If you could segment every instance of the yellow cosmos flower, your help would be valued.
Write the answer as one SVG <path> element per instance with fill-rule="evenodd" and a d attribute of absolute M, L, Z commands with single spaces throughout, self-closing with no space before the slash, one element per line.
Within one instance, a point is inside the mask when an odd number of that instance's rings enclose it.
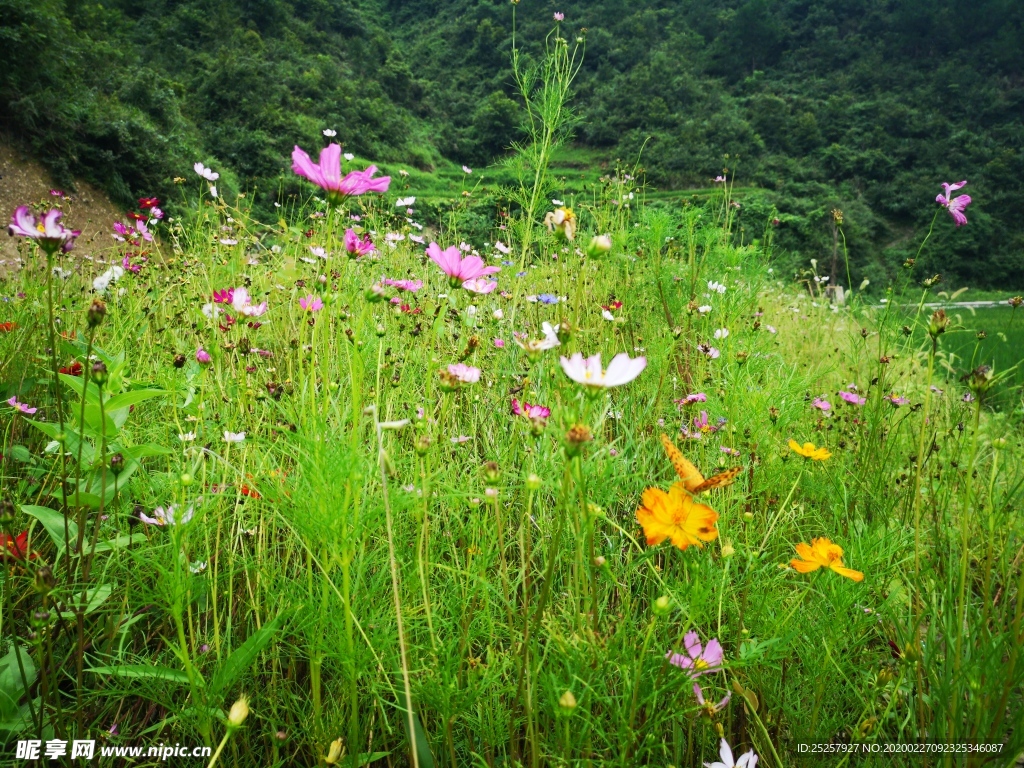
<path fill-rule="evenodd" d="M 667 539 L 681 551 L 691 546 L 703 547 L 703 543 L 712 541 L 719 535 L 715 525 L 719 514 L 706 505 L 696 502 L 678 482 L 667 493 L 658 488 L 649 488 L 644 492 L 641 505 L 637 511 L 637 518 L 643 528 L 649 545 L 657 545 Z"/>
<path fill-rule="evenodd" d="M 815 538 L 810 545 L 801 541 L 795 548 L 799 557 L 792 559 L 790 565 L 800 573 L 808 573 L 823 567 L 828 568 L 839 574 L 860 583 L 864 578 L 864 573 L 844 567 L 842 559 L 844 549 L 827 538 Z"/>
<path fill-rule="evenodd" d="M 823 461 L 833 456 L 825 447 L 817 448 L 813 443 L 807 442 L 801 445 L 791 438 L 788 443 L 791 450 L 797 454 L 815 461 Z"/>

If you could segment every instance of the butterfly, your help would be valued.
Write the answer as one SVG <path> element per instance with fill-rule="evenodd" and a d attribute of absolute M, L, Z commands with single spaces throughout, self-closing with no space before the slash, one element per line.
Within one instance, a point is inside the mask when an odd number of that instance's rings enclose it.
<path fill-rule="evenodd" d="M 692 494 L 698 494 L 711 489 L 725 487 L 732 484 L 741 471 L 743 467 L 735 467 L 705 479 L 695 465 L 685 458 L 672 442 L 667 435 L 662 434 L 661 439 L 663 446 L 679 477 L 684 488 Z"/>

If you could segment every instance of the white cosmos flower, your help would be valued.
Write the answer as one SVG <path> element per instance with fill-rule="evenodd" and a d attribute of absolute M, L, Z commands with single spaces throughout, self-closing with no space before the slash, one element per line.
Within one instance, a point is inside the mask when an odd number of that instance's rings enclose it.
<path fill-rule="evenodd" d="M 613 358 L 606 371 L 602 369 L 600 352 L 589 358 L 585 358 L 579 353 L 575 353 L 569 358 L 562 356 L 560 360 L 561 366 L 566 375 L 577 383 L 596 388 L 608 388 L 624 385 L 636 379 L 648 364 L 645 357 L 630 358 L 627 353 L 620 353 Z"/>
<path fill-rule="evenodd" d="M 240 443 L 244 441 L 246 436 L 245 432 L 232 433 L 232 432 L 225 430 L 223 434 L 225 442 L 232 443 Z"/>
<path fill-rule="evenodd" d="M 344 153 L 344 157 L 347 161 L 351 161 L 355 159 L 353 158 L 355 157 L 353 153 Z"/>
<path fill-rule="evenodd" d="M 725 328 L 719 328 L 714 331 L 714 339 L 723 339 L 729 336 L 729 331 Z"/>
<path fill-rule="evenodd" d="M 212 182 L 219 179 L 219 173 L 215 172 L 211 169 L 206 167 L 200 162 L 196 162 L 194 165 L 194 169 L 196 173 L 205 179 Z M 213 196 L 216 196 L 215 192 Z"/>
<path fill-rule="evenodd" d="M 492 314 L 493 318 L 497 320 L 500 320 L 504 318 L 503 309 L 499 308 L 494 310 Z"/>
<path fill-rule="evenodd" d="M 715 281 L 708 281 L 708 289 L 717 293 L 722 294 L 727 290 L 726 286 Z"/>
<path fill-rule="evenodd" d="M 322 132 L 324 136 L 331 138 L 335 137 L 337 135 L 337 131 L 333 129 L 324 129 Z"/>
<path fill-rule="evenodd" d="M 721 762 L 708 763 L 704 763 L 706 768 L 755 768 L 759 757 L 751 750 L 742 755 L 735 761 L 730 747 L 723 737 L 720 744 L 720 752 Z"/>
<path fill-rule="evenodd" d="M 703 305 L 697 308 L 700 314 L 704 314 L 708 313 L 712 311 L 712 305 Z"/>
<path fill-rule="evenodd" d="M 195 432 L 186 432 L 178 435 L 178 439 L 183 442 L 187 442 L 194 441 L 197 436 Z"/>
<path fill-rule="evenodd" d="M 396 202 L 395 208 L 407 208 L 412 206 L 416 202 L 416 197 L 412 196 L 404 198 L 399 198 Z"/>
<path fill-rule="evenodd" d="M 612 313 L 608 310 L 602 310 L 602 316 L 606 321 L 614 322 L 615 318 Z"/>

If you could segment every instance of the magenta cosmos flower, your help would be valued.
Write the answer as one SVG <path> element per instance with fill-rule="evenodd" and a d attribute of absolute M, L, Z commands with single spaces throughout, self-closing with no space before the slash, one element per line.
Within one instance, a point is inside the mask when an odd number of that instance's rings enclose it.
<path fill-rule="evenodd" d="M 966 180 L 954 184 L 942 183 L 941 185 L 944 189 L 945 194 L 939 194 L 936 198 L 936 202 L 946 208 L 954 220 L 956 228 L 957 227 L 967 224 L 968 220 L 964 214 L 964 210 L 973 201 L 969 195 L 962 195 L 954 198 L 951 193 L 962 188 L 967 184 Z"/>
<path fill-rule="evenodd" d="M 346 197 L 362 195 L 371 192 L 387 192 L 391 178 L 386 176 L 373 178 L 378 169 L 375 165 L 371 165 L 364 171 L 353 171 L 342 178 L 341 173 L 341 157 L 342 153 L 340 145 L 333 143 L 320 152 L 319 163 L 313 163 L 308 154 L 296 145 L 292 153 L 293 171 L 324 189 L 330 202 L 335 205 L 340 204 Z"/>
<path fill-rule="evenodd" d="M 702 647 L 698 633 L 692 630 L 684 636 L 685 653 L 681 654 L 670 651 L 665 655 L 669 663 L 687 671 L 693 679 L 705 674 L 710 674 L 721 670 L 724 654 L 722 647 L 717 638 L 710 640 L 706 648 Z"/>
<path fill-rule="evenodd" d="M 375 246 L 368 234 L 364 234 L 362 238 L 352 229 L 350 228 L 346 230 L 344 237 L 344 246 L 349 255 L 356 258 L 371 254 L 376 250 Z"/>
<path fill-rule="evenodd" d="M 202 347 L 198 348 L 195 356 L 197 361 L 202 364 L 209 364 L 212 360 L 211 355 L 204 349 Z"/>
<path fill-rule="evenodd" d="M 545 419 L 549 417 L 551 412 L 548 407 L 535 404 L 532 405 L 526 402 L 521 403 L 514 397 L 511 402 L 511 408 L 513 415 L 520 416 L 529 419 Z"/>
<path fill-rule="evenodd" d="M 80 230 L 72 230 L 65 227 L 59 222 L 64 213 L 58 209 L 52 209 L 46 213 L 42 219 L 37 221 L 29 206 L 23 205 L 17 208 L 13 214 L 8 229 L 10 236 L 20 236 L 36 240 L 44 251 L 51 255 L 60 250 L 64 252 L 70 251 L 73 246 L 73 240 L 80 235 Z"/>
<path fill-rule="evenodd" d="M 831 404 L 826 400 L 817 396 L 813 401 L 812 404 L 813 407 L 819 409 L 824 412 L 829 412 L 831 409 Z"/>
<path fill-rule="evenodd" d="M 460 286 L 469 281 L 499 272 L 501 267 L 491 266 L 486 266 L 481 258 L 477 256 L 470 256 L 463 258 L 460 249 L 454 245 L 442 251 L 436 242 L 431 242 L 427 249 L 427 255 L 448 275 L 453 286 Z"/>
<path fill-rule="evenodd" d="M 314 294 L 310 294 L 299 299 L 300 307 L 304 310 L 310 312 L 318 312 L 324 307 L 323 303 L 320 297 Z"/>
<path fill-rule="evenodd" d="M 14 395 L 6 402 L 11 406 L 17 410 L 27 415 L 31 415 L 37 412 L 37 408 L 28 406 L 27 404 L 19 402 Z"/>

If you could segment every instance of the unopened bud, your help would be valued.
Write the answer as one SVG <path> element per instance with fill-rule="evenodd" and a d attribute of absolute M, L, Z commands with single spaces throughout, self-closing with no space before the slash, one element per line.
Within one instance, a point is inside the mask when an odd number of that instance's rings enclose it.
<path fill-rule="evenodd" d="M 108 373 L 107 368 L 102 361 L 97 361 L 92 367 L 91 371 L 92 379 L 97 384 L 102 386 L 106 382 Z"/>
<path fill-rule="evenodd" d="M 250 713 L 246 695 L 242 695 L 232 706 L 228 715 L 228 725 L 232 728 L 239 728 Z"/>
<path fill-rule="evenodd" d="M 421 434 L 416 437 L 414 441 L 414 449 L 417 454 L 421 456 L 425 455 L 428 451 L 431 444 L 431 439 L 426 434 Z"/>
<path fill-rule="evenodd" d="M 385 287 L 380 284 L 374 284 L 365 291 L 364 296 L 367 301 L 371 303 L 376 303 L 382 301 L 387 298 L 387 293 Z"/>
<path fill-rule="evenodd" d="M 0 526 L 7 528 L 6 527 L 13 523 L 16 517 L 16 509 L 14 503 L 8 499 L 5 498 L 0 501 Z"/>
<path fill-rule="evenodd" d="M 666 616 L 670 612 L 671 606 L 671 602 L 669 596 L 663 595 L 656 599 L 653 605 L 653 611 L 656 616 Z"/>
<path fill-rule="evenodd" d="M 930 335 L 934 338 L 945 332 L 949 324 L 949 320 L 944 310 L 938 309 L 933 314 L 929 322 L 928 331 Z"/>
<path fill-rule="evenodd" d="M 172 363 L 175 368 L 181 368 L 185 365 L 186 361 L 185 355 L 181 354 L 176 354 L 174 358 Z"/>
<path fill-rule="evenodd" d="M 43 565 L 36 570 L 34 578 L 34 589 L 41 594 L 48 594 L 56 586 L 56 581 L 52 569 L 48 566 Z"/>
<path fill-rule="evenodd" d="M 120 453 L 116 453 L 110 457 L 110 470 L 116 475 L 120 474 L 123 471 L 125 463 L 124 456 Z"/>
<path fill-rule="evenodd" d="M 608 253 L 612 248 L 612 243 L 611 238 L 607 235 L 596 235 L 591 239 L 586 251 L 588 256 L 594 258 Z"/>
<path fill-rule="evenodd" d="M 488 461 L 483 466 L 484 477 L 487 482 L 492 484 L 497 482 L 500 476 L 500 472 L 498 464 L 492 461 Z"/>
<path fill-rule="evenodd" d="M 559 706 L 565 714 L 571 714 L 573 710 L 577 707 L 577 702 L 574 695 L 571 691 L 567 690 L 559 697 Z"/>
<path fill-rule="evenodd" d="M 727 542 L 722 546 L 721 552 L 722 558 L 730 558 L 735 554 L 735 550 L 731 542 Z"/>
<path fill-rule="evenodd" d="M 536 491 L 540 489 L 542 484 L 541 478 L 536 473 L 532 473 L 527 476 L 525 483 L 527 489 L 531 491 Z"/>
<path fill-rule="evenodd" d="M 98 298 L 93 300 L 87 312 L 87 323 L 90 328 L 95 328 L 101 324 L 106 314 L 106 307 L 104 302 Z"/>
<path fill-rule="evenodd" d="M 580 424 L 576 424 L 569 429 L 565 435 L 565 444 L 567 454 L 571 457 L 577 457 L 585 444 L 593 440 L 593 436 L 591 430 L 587 426 Z"/>
<path fill-rule="evenodd" d="M 339 763 L 342 753 L 342 741 L 339 737 L 331 743 L 328 754 L 325 759 L 325 763 L 328 765 L 335 765 Z"/>

